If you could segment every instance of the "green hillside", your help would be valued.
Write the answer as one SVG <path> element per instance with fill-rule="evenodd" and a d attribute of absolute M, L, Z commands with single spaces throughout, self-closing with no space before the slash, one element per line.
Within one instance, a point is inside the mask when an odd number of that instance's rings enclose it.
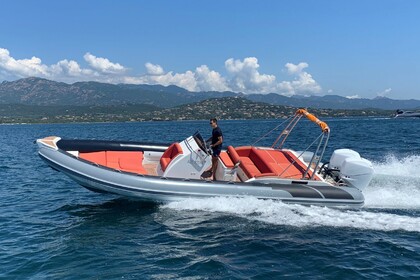
<path fill-rule="evenodd" d="M 296 108 L 288 106 L 275 105 L 259 102 L 254 102 L 244 98 L 238 97 L 226 97 L 209 99 L 203 101 L 165 109 L 150 105 L 138 104 L 107 106 L 46 106 L 24 105 L 18 104 L 0 105 L 0 123 L 56 123 L 79 122 L 112 122 L 177 120 L 201 120 L 216 117 L 220 119 L 263 119 L 284 118 L 290 116 L 295 112 Z M 375 116 L 388 116 L 392 115 L 393 111 L 378 110 L 374 109 L 364 110 L 343 110 L 321 109 L 310 109 L 310 111 L 320 117 Z"/>

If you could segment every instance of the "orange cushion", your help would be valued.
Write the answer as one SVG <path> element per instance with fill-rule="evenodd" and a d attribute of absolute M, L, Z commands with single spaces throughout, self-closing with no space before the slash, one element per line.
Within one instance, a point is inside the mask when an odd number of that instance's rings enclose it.
<path fill-rule="evenodd" d="M 306 165 L 292 153 L 288 151 L 270 150 L 257 150 L 261 154 L 266 153 L 267 155 L 265 158 L 269 161 L 269 165 L 278 175 L 282 174 L 281 178 L 286 178 L 301 179 L 306 169 Z M 314 176 L 314 180 L 320 180 L 318 176 Z M 309 176 L 313 173 L 309 170 Z M 271 160 L 268 158 L 270 156 Z M 291 165 L 292 161 L 294 163 Z"/>
<path fill-rule="evenodd" d="M 260 157 L 264 159 L 265 163 L 268 165 L 270 172 L 265 172 L 268 173 L 275 173 L 279 174 L 284 171 L 285 167 L 284 165 L 286 165 L 290 164 L 288 160 L 281 154 L 283 153 L 276 153 L 278 151 L 272 150 L 259 150 L 259 149 L 255 151 Z M 282 158 L 276 157 L 275 153 L 276 154 L 282 155 Z"/>
<path fill-rule="evenodd" d="M 236 151 L 233 146 L 228 146 L 228 153 L 230 158 L 234 164 L 238 163 L 240 161 L 240 157 Z"/>
<path fill-rule="evenodd" d="M 137 151 L 103 151 L 99 152 L 79 153 L 79 157 L 104 166 L 118 170 L 136 173 L 144 174 L 148 173 L 146 172 L 142 165 L 143 157 L 143 152 Z"/>
<path fill-rule="evenodd" d="M 107 161 L 106 158 L 106 153 L 105 151 L 102 151 L 98 152 L 87 152 L 79 153 L 79 158 L 80 158 L 96 163 L 100 165 L 106 166 Z"/>
<path fill-rule="evenodd" d="M 165 171 L 171 160 L 168 158 L 163 158 L 163 156 L 160 160 L 161 167 L 163 171 Z"/>
<path fill-rule="evenodd" d="M 244 172 L 248 177 L 249 178 L 251 178 L 261 174 L 261 173 L 258 169 L 254 164 L 243 164 L 241 161 L 241 167 Z"/>
<path fill-rule="evenodd" d="M 266 154 L 258 153 L 258 151 L 254 148 L 253 148 L 250 153 L 250 157 L 253 162 L 257 167 L 260 171 L 262 173 L 270 173 L 275 172 L 268 164 L 269 161 L 272 161 L 272 159 L 268 156 Z"/>
<path fill-rule="evenodd" d="M 234 149 L 230 145 L 228 148 L 228 153 L 234 163 L 235 155 L 238 155 L 241 162 L 241 167 L 244 172 L 249 178 L 253 177 L 272 176 L 277 176 L 281 174 L 283 178 L 301 179 L 306 169 L 306 165 L 291 152 L 267 149 L 260 149 L 249 146 Z M 317 175 L 313 177 L 316 180 L 320 180 Z M 313 173 L 309 172 L 309 177 Z"/>
<path fill-rule="evenodd" d="M 234 164 L 231 159 L 227 153 L 223 151 L 224 152 L 221 152 L 219 157 L 225 166 L 229 168 L 233 168 L 234 166 Z"/>
<path fill-rule="evenodd" d="M 144 174 L 146 174 L 146 170 L 142 167 L 143 156 L 143 152 L 129 151 L 107 151 L 107 166 L 116 169 L 129 172 Z"/>
<path fill-rule="evenodd" d="M 160 160 L 161 169 L 164 171 L 165 171 L 168 165 L 169 165 L 173 158 L 174 158 L 178 155 L 183 153 L 182 148 L 179 143 L 173 143 L 173 144 L 168 147 L 168 148 L 163 154 Z"/>
<path fill-rule="evenodd" d="M 249 157 L 250 152 L 252 147 L 250 146 L 246 146 L 244 147 L 240 147 L 235 149 L 235 150 L 240 157 Z"/>
<path fill-rule="evenodd" d="M 254 165 L 253 161 L 249 158 L 247 157 L 240 157 L 241 165 Z"/>

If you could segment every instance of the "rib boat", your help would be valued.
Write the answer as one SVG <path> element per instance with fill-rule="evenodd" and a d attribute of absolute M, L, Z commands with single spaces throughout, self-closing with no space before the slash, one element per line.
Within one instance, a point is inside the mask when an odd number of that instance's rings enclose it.
<path fill-rule="evenodd" d="M 364 204 L 363 189 L 368 186 L 374 172 L 371 162 L 361 157 L 358 152 L 348 149 L 335 150 L 328 162 L 321 162 L 331 133 L 328 125 L 304 109 L 298 109 L 295 114 L 271 131 L 278 130 L 280 125 L 285 126 L 270 148 L 256 145 L 234 147 L 229 145 L 219 156 L 217 169 L 212 179 L 208 171 L 211 167 L 211 149 L 198 131 L 182 141 L 169 144 L 142 142 L 62 139 L 56 135 L 36 140 L 39 150 L 39 156 L 52 168 L 63 173 L 85 188 L 100 193 L 110 193 L 125 197 L 148 201 L 162 202 L 180 200 L 187 198 L 230 197 L 238 197 L 251 196 L 260 199 L 271 199 L 289 203 L 317 205 L 359 207 Z M 284 144 L 303 115 L 321 127 L 321 133 L 306 151 L 296 151 L 284 148 Z M 314 151 L 308 151 L 312 147 Z"/>

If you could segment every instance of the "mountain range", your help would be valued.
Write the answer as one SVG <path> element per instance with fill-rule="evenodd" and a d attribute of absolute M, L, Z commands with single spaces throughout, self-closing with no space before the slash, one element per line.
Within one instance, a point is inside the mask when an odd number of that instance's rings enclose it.
<path fill-rule="evenodd" d="M 201 101 L 213 98 L 234 97 L 242 97 L 252 101 L 278 105 L 324 109 L 365 109 L 369 108 L 386 110 L 407 109 L 415 109 L 420 108 L 420 100 L 396 100 L 384 97 L 378 97 L 373 99 L 357 98 L 351 99 L 337 95 L 315 96 L 296 96 L 288 97 L 273 93 L 267 94 L 247 94 L 231 92 L 216 92 L 212 91 L 200 92 L 192 92 L 176 86 L 116 84 L 93 82 L 78 82 L 70 84 L 39 78 L 31 77 L 13 81 L 5 81 L 0 84 L 0 104 L 17 104 L 46 106 L 61 105 L 84 106 L 99 106 L 141 104 L 152 105 L 163 108 L 167 108 Z"/>

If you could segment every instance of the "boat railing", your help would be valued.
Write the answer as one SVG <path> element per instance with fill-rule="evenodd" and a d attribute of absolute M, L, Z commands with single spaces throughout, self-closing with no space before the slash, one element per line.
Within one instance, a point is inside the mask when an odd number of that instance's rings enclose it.
<path fill-rule="evenodd" d="M 288 124 L 291 125 L 291 130 L 286 133 L 281 133 L 285 135 L 279 147 L 280 150 L 291 131 L 296 125 L 299 120 L 300 120 L 302 116 L 306 116 L 309 120 L 319 125 L 322 131 L 320 135 L 307 149 L 311 146 L 319 139 L 318 143 L 317 148 L 308 164 L 308 166 L 302 177 L 303 180 L 307 176 L 312 165 L 313 167 L 314 165 L 312 174 L 310 178 L 312 180 L 314 177 L 321 161 L 325 152 L 328 142 L 330 134 L 330 129 L 328 125 L 324 122 L 320 120 L 315 116 L 304 109 L 298 109 L 295 114 L 295 118 Z"/>
<path fill-rule="evenodd" d="M 288 137 L 301 119 L 304 116 L 321 127 L 322 132 L 297 158 L 301 158 L 304 152 L 308 151 L 309 148 L 317 142 L 318 142 L 317 147 L 311 159 L 307 164 L 308 166 L 302 176 L 302 180 L 308 175 L 311 168 L 313 165 L 313 171 L 309 179 L 313 179 L 320 164 L 326 149 L 328 142 L 330 134 L 330 129 L 328 125 L 324 122 L 320 120 L 315 116 L 304 109 L 298 109 L 293 117 L 291 117 L 288 123 L 273 143 L 271 148 L 276 149 L 282 149 Z M 280 126 L 284 124 L 287 120 L 272 130 L 256 141 L 253 145 L 272 132 Z M 279 175 L 281 177 L 287 170 L 291 166 L 295 163 L 297 159 L 290 163 L 288 167 Z"/>
<path fill-rule="evenodd" d="M 321 121 L 315 116 L 304 109 L 298 109 L 295 114 L 293 118 L 291 119 L 287 125 L 279 135 L 272 145 L 272 149 L 273 148 L 281 149 L 290 134 L 302 117 L 302 116 L 306 116 L 309 120 L 317 124 L 321 127 L 323 133 L 325 133 L 329 135 L 330 130 L 328 126 L 325 122 Z"/>
<path fill-rule="evenodd" d="M 330 129 L 328 125 L 324 122 L 320 120 L 315 116 L 304 109 L 298 109 L 294 115 L 305 116 L 311 121 L 315 123 L 320 126 L 322 132 L 318 138 L 319 140 L 316 151 L 314 153 L 302 178 L 303 180 L 307 175 L 312 166 L 314 166 L 312 174 L 310 178 L 312 180 L 314 177 L 322 159 L 326 149 L 328 142 L 330 134 Z"/>
<path fill-rule="evenodd" d="M 297 160 L 302 158 L 303 154 L 308 151 L 311 146 L 318 142 L 318 146 L 316 151 L 313 155 L 311 159 L 307 164 L 308 167 L 306 168 L 304 173 L 302 175 L 301 179 L 305 179 L 305 178 L 309 173 L 311 166 L 314 166 L 313 171 L 309 179 L 313 180 L 316 173 L 316 172 L 326 148 L 329 136 L 328 134 L 326 139 L 325 137 L 324 139 L 325 135 L 326 134 L 322 133 L 303 151 L 301 151 L 299 155 L 278 175 L 278 177 L 282 177 L 282 175 L 286 173 L 289 168 L 295 164 Z M 320 147 L 322 147 L 321 153 L 319 155 Z M 312 164 L 315 162 L 316 160 L 316 164 Z"/>
<path fill-rule="evenodd" d="M 302 179 L 306 177 L 312 165 L 314 164 L 314 169 L 310 178 L 312 180 L 314 177 L 320 164 L 327 146 L 330 134 L 329 128 L 327 131 L 323 131 L 320 136 L 319 138 L 320 138 L 317 148 L 316 152 L 313 155 L 309 163 L 308 162 L 308 167 L 302 177 Z"/>
<path fill-rule="evenodd" d="M 295 127 L 296 125 L 300 120 L 302 116 L 303 115 L 297 114 L 296 113 L 292 119 L 291 119 L 287 125 L 279 135 L 272 145 L 271 147 L 275 149 L 281 149 L 283 146 L 288 137 Z M 280 143 L 280 144 L 277 143 L 281 142 Z"/>

